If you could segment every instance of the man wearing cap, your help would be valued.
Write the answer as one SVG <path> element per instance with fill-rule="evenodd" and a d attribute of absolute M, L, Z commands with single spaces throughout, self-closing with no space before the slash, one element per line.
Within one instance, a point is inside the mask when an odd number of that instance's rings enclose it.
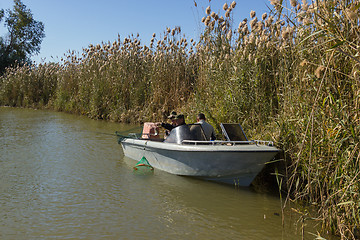
<path fill-rule="evenodd" d="M 174 118 L 175 123 L 175 127 L 182 125 L 186 125 L 185 121 L 184 116 L 183 114 L 178 114 L 180 115 L 176 115 Z"/>
<path fill-rule="evenodd" d="M 167 130 L 171 131 L 175 126 L 176 128 L 175 124 L 175 120 L 174 118 L 176 117 L 177 113 L 174 111 L 172 111 L 170 115 L 167 118 L 171 120 L 172 122 L 171 124 L 162 122 L 163 123 L 157 123 L 157 125 L 159 125 Z"/>
<path fill-rule="evenodd" d="M 178 126 L 186 124 L 184 119 L 184 115 L 180 114 L 177 114 L 174 110 L 168 117 L 172 122 L 171 124 L 162 122 L 163 123 L 159 123 L 159 125 L 169 131 L 170 131 L 174 128 Z"/>

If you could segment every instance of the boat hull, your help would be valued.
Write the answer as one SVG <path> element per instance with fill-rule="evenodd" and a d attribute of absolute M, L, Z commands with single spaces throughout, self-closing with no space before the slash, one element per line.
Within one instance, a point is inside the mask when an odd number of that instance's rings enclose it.
<path fill-rule="evenodd" d="M 202 178 L 203 179 L 241 186 L 249 186 L 258 173 L 262 170 L 266 162 L 271 160 L 277 154 L 278 149 L 271 146 L 252 144 L 241 144 L 235 145 L 217 144 L 197 145 L 168 143 L 127 138 L 121 141 L 121 143 L 125 156 L 138 161 L 145 155 L 148 161 L 154 168 L 162 170 L 172 174 Z"/>

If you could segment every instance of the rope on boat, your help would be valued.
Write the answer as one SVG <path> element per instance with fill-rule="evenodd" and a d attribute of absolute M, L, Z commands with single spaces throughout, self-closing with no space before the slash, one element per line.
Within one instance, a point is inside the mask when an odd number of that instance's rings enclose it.
<path fill-rule="evenodd" d="M 121 132 L 116 131 L 115 134 L 118 138 L 118 143 L 120 144 L 124 139 L 128 138 L 135 139 L 139 139 L 139 134 L 133 133 L 131 133 L 127 135 L 123 135 L 123 133 Z"/>

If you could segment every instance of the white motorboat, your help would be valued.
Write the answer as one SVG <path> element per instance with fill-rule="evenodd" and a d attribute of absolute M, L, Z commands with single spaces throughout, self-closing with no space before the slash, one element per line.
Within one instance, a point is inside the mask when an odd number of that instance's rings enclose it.
<path fill-rule="evenodd" d="M 179 126 L 171 130 L 169 136 L 162 142 L 158 137 L 157 132 L 152 129 L 138 138 L 134 135 L 124 136 L 118 134 L 119 142 L 122 146 L 123 150 L 125 156 L 138 161 L 144 156 L 152 167 L 168 172 L 172 174 L 195 177 L 203 179 L 241 186 L 249 186 L 258 173 L 261 171 L 265 163 L 272 160 L 279 151 L 271 141 L 247 140 L 246 136 L 241 128 L 240 124 L 220 124 L 226 141 L 206 141 L 203 131 L 200 124 L 192 124 Z"/>

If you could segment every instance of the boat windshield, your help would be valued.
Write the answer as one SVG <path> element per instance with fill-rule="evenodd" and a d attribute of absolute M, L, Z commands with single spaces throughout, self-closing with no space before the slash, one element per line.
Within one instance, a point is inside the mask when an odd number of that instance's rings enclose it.
<path fill-rule="evenodd" d="M 182 125 L 172 129 L 169 135 L 164 141 L 164 142 L 181 144 L 183 140 L 189 140 L 206 141 L 206 138 L 203 130 L 201 125 L 199 124 L 189 124 L 185 125 Z"/>
<path fill-rule="evenodd" d="M 248 141 L 248 140 L 240 124 L 238 123 L 235 124 L 231 123 L 222 123 L 220 124 L 223 134 L 227 141 Z"/>

